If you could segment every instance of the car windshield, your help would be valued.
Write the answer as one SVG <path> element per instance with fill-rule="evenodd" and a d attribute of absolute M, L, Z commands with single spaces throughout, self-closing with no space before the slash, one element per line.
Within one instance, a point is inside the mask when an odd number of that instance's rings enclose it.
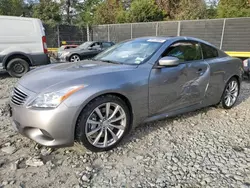
<path fill-rule="evenodd" d="M 157 39 L 142 39 L 140 40 L 133 40 L 120 43 L 113 46 L 96 56 L 93 60 L 105 61 L 110 62 L 125 64 L 141 64 L 157 51 L 162 44 L 166 41 L 165 40 Z"/>
<path fill-rule="evenodd" d="M 77 47 L 83 49 L 87 49 L 93 42 L 86 42 L 84 43 Z"/>

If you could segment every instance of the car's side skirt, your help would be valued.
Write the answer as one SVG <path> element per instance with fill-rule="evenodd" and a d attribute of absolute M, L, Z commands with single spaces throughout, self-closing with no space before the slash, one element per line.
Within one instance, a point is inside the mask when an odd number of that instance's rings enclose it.
<path fill-rule="evenodd" d="M 169 112 L 161 114 L 158 114 L 150 117 L 143 121 L 143 123 L 146 123 L 158 120 L 162 120 L 167 118 L 172 117 L 183 114 L 189 112 L 197 110 L 207 106 L 202 103 L 200 103 L 190 106 L 184 108 Z"/>

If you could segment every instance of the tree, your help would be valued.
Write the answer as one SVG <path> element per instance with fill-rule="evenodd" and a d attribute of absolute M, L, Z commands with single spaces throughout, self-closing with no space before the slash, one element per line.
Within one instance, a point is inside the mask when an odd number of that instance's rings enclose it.
<path fill-rule="evenodd" d="M 179 20 L 189 20 L 198 19 L 202 19 L 207 17 L 206 8 L 206 4 L 204 0 L 181 0 L 180 5 L 179 7 L 176 15 L 175 18 Z"/>
<path fill-rule="evenodd" d="M 44 22 L 50 25 L 55 25 L 61 22 L 60 5 L 60 4 L 52 0 L 40 0 L 40 3 L 34 6 L 34 10 L 33 17 L 41 19 Z"/>
<path fill-rule="evenodd" d="M 103 0 L 86 0 L 82 2 L 79 2 L 76 6 L 76 11 L 78 12 L 76 22 L 77 25 L 81 26 L 85 26 L 89 24 L 91 24 L 90 25 L 94 23 L 94 13 L 96 10 L 98 6 L 101 2 Z"/>
<path fill-rule="evenodd" d="M 245 0 L 220 0 L 218 6 L 218 17 L 221 18 L 238 17 L 249 17 L 250 15 L 250 6 L 249 1 Z"/>
<path fill-rule="evenodd" d="M 21 0 L 0 0 L 0 15 L 18 16 L 21 16 L 23 13 L 23 1 Z"/>
<path fill-rule="evenodd" d="M 170 20 L 172 20 L 176 18 L 177 12 L 180 6 L 180 4 L 181 0 L 156 0 L 157 5 L 163 10 L 164 10 L 166 14 L 165 19 Z"/>
<path fill-rule="evenodd" d="M 117 16 L 120 11 L 123 11 L 123 7 L 121 2 L 118 0 L 106 0 L 98 5 L 94 14 L 94 20 L 93 20 L 95 24 L 111 24 L 116 23 L 117 19 Z"/>
<path fill-rule="evenodd" d="M 217 18 L 217 13 L 218 1 L 220 0 L 207 0 L 207 8 L 206 12 L 207 16 L 208 19 L 212 19 Z"/>
<path fill-rule="evenodd" d="M 23 4 L 23 16 L 26 17 L 32 17 L 33 15 L 34 6 L 39 3 L 39 0 L 25 0 Z"/>
<path fill-rule="evenodd" d="M 162 21 L 164 18 L 165 14 L 157 5 L 154 0 L 134 0 L 131 4 L 131 6 L 129 10 L 128 17 L 130 22 L 141 22 L 158 21 Z"/>
<path fill-rule="evenodd" d="M 65 18 L 61 20 L 65 20 L 63 21 L 68 24 L 72 24 L 73 22 L 74 17 L 76 14 L 76 8 L 79 2 L 79 0 L 61 0 L 60 3 L 61 4 L 62 16 Z"/>

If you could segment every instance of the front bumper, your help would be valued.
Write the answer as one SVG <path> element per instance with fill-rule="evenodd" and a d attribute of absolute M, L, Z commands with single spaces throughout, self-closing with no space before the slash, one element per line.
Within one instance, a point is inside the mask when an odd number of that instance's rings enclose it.
<path fill-rule="evenodd" d="M 63 57 L 65 56 L 57 58 L 58 61 L 61 62 L 69 62 L 68 59 L 68 57 Z"/>
<path fill-rule="evenodd" d="M 11 103 L 13 125 L 14 129 L 23 135 L 29 138 L 42 145 L 51 147 L 55 147 L 72 146 L 74 143 L 74 132 L 76 120 L 77 108 L 72 107 L 68 107 L 64 104 L 59 105 L 56 109 L 48 110 L 27 108 L 25 104 L 19 106 L 13 103 Z"/>

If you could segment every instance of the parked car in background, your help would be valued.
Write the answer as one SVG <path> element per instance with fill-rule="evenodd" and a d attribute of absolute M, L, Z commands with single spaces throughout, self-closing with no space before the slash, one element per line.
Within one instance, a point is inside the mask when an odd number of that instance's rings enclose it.
<path fill-rule="evenodd" d="M 250 58 L 246 59 L 243 61 L 244 72 L 244 76 L 248 78 L 249 80 L 250 76 Z"/>
<path fill-rule="evenodd" d="M 104 50 L 114 45 L 114 43 L 113 42 L 99 41 L 88 41 L 90 42 L 86 42 L 73 49 L 66 50 L 62 51 L 59 58 L 61 62 L 62 61 L 75 62 L 82 60 L 91 58 L 95 56 Z"/>
<path fill-rule="evenodd" d="M 12 116 L 14 128 L 24 135 L 45 146 L 72 146 L 75 139 L 92 151 L 102 151 L 114 148 L 133 127 L 141 123 L 162 119 L 209 106 L 221 103 L 225 109 L 231 109 L 235 104 L 239 94 L 243 71 L 242 61 L 237 58 L 230 57 L 221 50 L 202 40 L 189 37 L 144 37 L 123 42 L 111 47 L 90 60 L 74 63 L 57 64 L 36 69 L 26 75 L 20 80 L 15 88 L 11 98 Z"/>
<path fill-rule="evenodd" d="M 0 69 L 6 69 L 10 75 L 14 77 L 21 77 L 28 72 L 31 66 L 45 65 L 50 63 L 47 53 L 47 47 L 45 33 L 41 20 L 32 18 L 17 17 L 7 16 L 0 16 L 0 23 L 1 27 L 0 32 Z"/>
<path fill-rule="evenodd" d="M 63 52 L 65 50 L 66 50 L 78 47 L 78 45 L 72 45 L 74 44 L 70 45 L 63 45 L 59 48 L 58 49 L 57 54 L 57 58 L 59 58 Z"/>

